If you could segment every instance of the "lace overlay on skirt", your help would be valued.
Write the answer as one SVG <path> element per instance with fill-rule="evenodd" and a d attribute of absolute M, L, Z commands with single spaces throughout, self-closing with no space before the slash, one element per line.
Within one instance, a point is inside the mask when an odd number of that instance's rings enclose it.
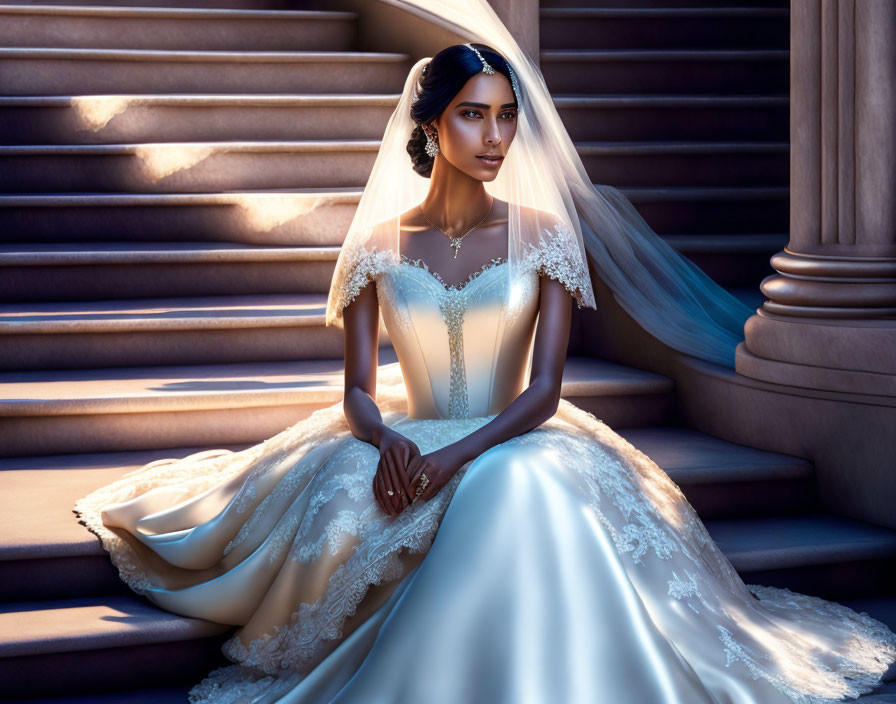
<path fill-rule="evenodd" d="M 376 448 L 351 436 L 339 404 L 320 410 L 259 445 L 240 452 L 216 451 L 152 463 L 78 501 L 75 509 L 87 526 L 101 538 L 123 580 L 135 591 L 172 610 L 170 596 L 182 589 L 202 589 L 205 571 L 214 566 L 222 580 L 259 555 L 266 566 L 256 579 L 266 580 L 256 594 L 245 594 L 250 606 L 222 621 L 241 626 L 223 648 L 227 657 L 237 664 L 217 670 L 191 692 L 191 702 L 246 702 L 290 691 L 345 638 L 344 627 L 373 585 L 397 585 L 412 568 L 407 556 L 428 552 L 450 500 L 472 463 L 467 463 L 431 501 L 413 505 L 394 519 L 384 515 L 373 500 L 371 485 L 379 454 Z M 869 691 L 896 657 L 896 636 L 877 620 L 836 603 L 772 587 L 744 584 L 675 484 L 655 463 L 592 415 L 562 400 L 557 415 L 537 428 L 495 447 L 514 445 L 521 453 L 546 447 L 570 473 L 587 509 L 613 542 L 632 581 L 659 624 L 671 619 L 670 604 L 680 603 L 688 617 L 673 621 L 678 628 L 710 628 L 725 668 L 742 667 L 746 677 L 763 679 L 798 704 L 823 704 Z M 154 573 L 147 545 L 105 525 L 100 514 L 109 506 L 153 495 L 168 492 L 168 502 L 197 510 L 212 500 L 222 537 L 202 555 L 196 548 L 172 554 L 182 565 L 162 577 Z M 403 413 L 403 387 L 396 365 L 381 369 L 377 396 L 386 422 L 415 441 L 424 453 L 462 438 L 494 417 L 414 419 Z M 837 653 L 800 637 L 800 623 L 840 630 Z M 743 629 L 744 619 L 768 632 Z M 292 593 L 294 604 L 282 597 Z"/>

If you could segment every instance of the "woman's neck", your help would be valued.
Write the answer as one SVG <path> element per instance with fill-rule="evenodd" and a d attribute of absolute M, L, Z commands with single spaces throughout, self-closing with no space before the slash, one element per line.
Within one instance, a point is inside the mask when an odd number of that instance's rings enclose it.
<path fill-rule="evenodd" d="M 426 218 L 451 235 L 460 236 L 488 212 L 493 199 L 486 191 L 482 182 L 459 170 L 443 159 L 437 159 L 432 171 L 430 187 L 422 206 Z"/>

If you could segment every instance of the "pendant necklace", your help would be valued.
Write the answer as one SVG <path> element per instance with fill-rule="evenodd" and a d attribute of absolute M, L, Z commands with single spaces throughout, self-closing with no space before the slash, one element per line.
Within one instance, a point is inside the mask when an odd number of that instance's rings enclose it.
<path fill-rule="evenodd" d="M 461 236 L 460 237 L 452 238 L 444 231 L 433 224 L 426 216 L 421 205 L 420 207 L 421 213 L 429 225 L 449 238 L 451 247 L 453 248 L 454 252 L 453 258 L 457 258 L 458 253 L 460 248 L 462 239 L 484 222 L 490 213 L 494 203 L 494 197 L 491 204 L 485 215 L 480 221 Z"/>

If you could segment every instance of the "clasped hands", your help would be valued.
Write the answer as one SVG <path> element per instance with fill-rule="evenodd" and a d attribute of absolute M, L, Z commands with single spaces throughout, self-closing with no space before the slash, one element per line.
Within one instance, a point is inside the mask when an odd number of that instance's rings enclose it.
<path fill-rule="evenodd" d="M 378 503 L 386 514 L 397 517 L 410 503 L 429 500 L 445 485 L 462 465 L 463 461 L 450 445 L 423 455 L 416 444 L 408 438 L 394 430 L 386 429 L 380 441 L 380 458 L 373 481 L 373 493 Z M 414 498 L 421 476 L 425 472 L 429 482 L 418 498 Z"/>

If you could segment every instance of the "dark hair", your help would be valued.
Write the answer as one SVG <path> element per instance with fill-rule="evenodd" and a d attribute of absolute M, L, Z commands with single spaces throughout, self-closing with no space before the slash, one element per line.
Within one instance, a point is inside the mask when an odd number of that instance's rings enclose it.
<path fill-rule="evenodd" d="M 407 150 L 411 158 L 414 170 L 423 176 L 430 177 L 434 161 L 425 151 L 426 137 L 421 125 L 427 123 L 442 113 L 470 78 L 483 70 L 483 64 L 475 52 L 465 45 L 460 44 L 450 46 L 437 53 L 423 69 L 419 93 L 410 110 L 410 114 L 416 125 L 407 144 Z M 502 56 L 486 45 L 473 43 L 487 63 L 497 72 L 502 73 L 513 86 L 509 65 Z"/>

